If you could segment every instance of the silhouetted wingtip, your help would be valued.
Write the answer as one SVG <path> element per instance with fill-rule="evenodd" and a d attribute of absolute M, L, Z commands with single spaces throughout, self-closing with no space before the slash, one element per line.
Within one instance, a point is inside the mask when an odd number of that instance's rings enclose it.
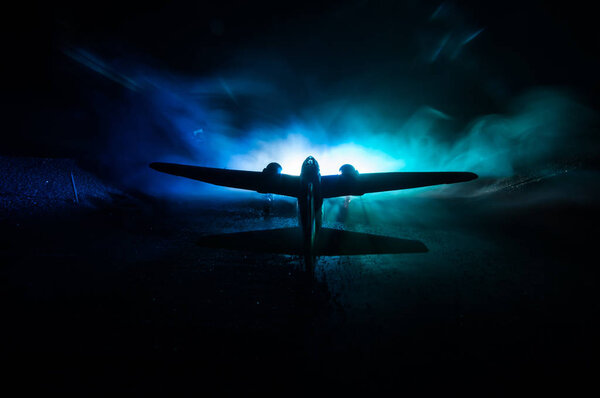
<path fill-rule="evenodd" d="M 415 252 L 418 253 L 428 253 L 429 251 L 428 247 L 423 243 L 419 241 L 414 241 L 415 243 Z"/>
<path fill-rule="evenodd" d="M 166 166 L 168 166 L 168 164 L 167 163 L 159 162 L 153 162 L 149 164 L 149 167 L 157 171 L 165 172 L 164 171 Z"/>

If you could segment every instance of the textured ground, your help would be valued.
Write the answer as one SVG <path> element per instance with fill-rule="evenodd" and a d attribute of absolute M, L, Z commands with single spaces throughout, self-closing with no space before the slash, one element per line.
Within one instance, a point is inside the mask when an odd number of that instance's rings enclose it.
<path fill-rule="evenodd" d="M 196 244 L 200 236 L 242 231 L 290 227 L 296 224 L 294 203 L 277 199 L 270 217 L 265 219 L 261 200 L 191 201 L 160 200 L 126 195 L 81 194 L 82 205 L 76 206 L 65 192 L 60 211 L 31 212 L 13 207 L 0 218 L 0 253 L 2 289 L 3 361 L 11 366 L 5 378 L 24 390 L 69 390 L 85 392 L 116 388 L 136 392 L 275 391 L 280 393 L 406 390 L 410 388 L 494 393 L 523 383 L 532 391 L 591 386 L 591 369 L 598 352 L 594 345 L 598 330 L 598 274 L 593 257 L 599 211 L 593 201 L 533 201 L 540 187 L 532 192 L 513 191 L 492 196 L 461 198 L 368 197 L 352 200 L 347 210 L 336 200 L 325 204 L 325 224 L 329 227 L 417 240 L 428 246 L 428 253 L 322 257 L 317 265 L 315 281 L 306 280 L 299 270 L 302 260 L 298 256 L 200 247 Z M 91 203 L 93 196 L 105 198 Z"/>

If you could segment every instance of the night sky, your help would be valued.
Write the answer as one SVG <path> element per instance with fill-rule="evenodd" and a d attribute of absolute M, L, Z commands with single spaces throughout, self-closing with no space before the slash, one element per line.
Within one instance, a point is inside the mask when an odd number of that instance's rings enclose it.
<path fill-rule="evenodd" d="M 543 2 L 314 2 L 225 2 L 171 2 L 154 6 L 104 2 L 92 6 L 75 3 L 20 7 L 5 16 L 9 23 L 3 25 L 3 67 L 6 119 L 2 154 L 72 157 L 87 161 L 88 166 L 139 190 L 157 184 L 144 165 L 154 160 L 175 160 L 211 166 L 261 169 L 269 160 L 283 163 L 284 171 L 294 174 L 307 152 L 331 158 L 332 165 L 324 172 L 336 172 L 340 164 L 354 161 L 359 171 L 469 169 L 483 175 L 500 176 L 531 172 L 553 162 L 589 161 L 597 142 L 598 38 L 588 6 L 576 3 L 549 5 Z M 282 158 L 280 147 L 287 148 L 289 158 Z"/>

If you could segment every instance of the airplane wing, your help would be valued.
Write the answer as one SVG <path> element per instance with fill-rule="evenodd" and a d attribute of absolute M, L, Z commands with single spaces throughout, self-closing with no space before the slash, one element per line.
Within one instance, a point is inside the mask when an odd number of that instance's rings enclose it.
<path fill-rule="evenodd" d="M 470 181 L 477 178 L 476 174 L 468 172 L 390 172 L 388 173 L 370 173 L 351 175 L 332 175 L 322 176 L 321 183 L 321 191 L 323 198 L 328 198 L 340 196 L 359 196 L 367 193 L 398 190 L 443 184 L 447 184 Z"/>
<path fill-rule="evenodd" d="M 241 189 L 256 191 L 262 193 L 269 193 L 297 197 L 300 193 L 300 177 L 283 174 L 270 174 L 262 172 L 235 170 L 194 166 L 169 163 L 156 162 L 150 164 L 150 167 L 157 171 L 201 181 L 217 185 Z"/>

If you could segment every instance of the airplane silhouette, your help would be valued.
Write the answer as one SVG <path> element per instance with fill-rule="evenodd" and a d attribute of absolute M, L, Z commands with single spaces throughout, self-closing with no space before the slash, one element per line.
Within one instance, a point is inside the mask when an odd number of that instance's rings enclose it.
<path fill-rule="evenodd" d="M 390 172 L 361 174 L 350 164 L 342 165 L 339 175 L 329 175 L 321 176 L 319 166 L 314 157 L 310 156 L 303 161 L 300 177 L 281 173 L 282 167 L 278 163 L 272 162 L 261 172 L 223 169 L 157 162 L 151 163 L 150 168 L 161 172 L 223 186 L 255 191 L 262 193 L 283 195 L 298 198 L 299 222 L 302 230 L 304 259 L 308 270 L 312 269 L 316 260 L 315 247 L 316 237 L 322 225 L 322 217 L 323 199 L 344 196 L 360 196 L 366 193 L 380 192 L 470 181 L 478 177 L 475 173 L 467 172 Z"/>

